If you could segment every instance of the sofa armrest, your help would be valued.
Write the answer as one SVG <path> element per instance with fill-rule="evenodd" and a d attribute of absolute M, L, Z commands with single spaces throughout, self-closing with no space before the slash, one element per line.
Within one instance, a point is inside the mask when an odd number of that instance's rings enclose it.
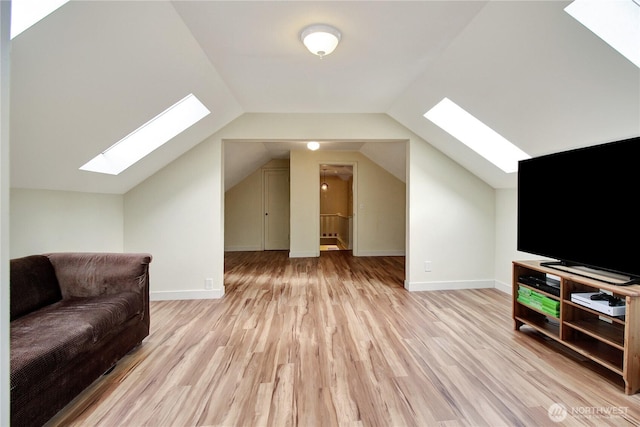
<path fill-rule="evenodd" d="M 87 297 L 118 293 L 125 291 L 131 291 L 143 294 L 148 301 L 149 283 L 149 264 L 152 258 L 150 254 L 116 253 L 53 253 L 45 255 L 50 259 L 60 286 L 63 298 L 76 297 Z"/>

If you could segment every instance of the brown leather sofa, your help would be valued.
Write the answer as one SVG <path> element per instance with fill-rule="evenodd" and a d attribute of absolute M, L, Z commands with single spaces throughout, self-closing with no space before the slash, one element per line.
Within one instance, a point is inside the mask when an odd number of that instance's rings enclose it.
<path fill-rule="evenodd" d="M 149 264 L 153 258 L 148 254 L 86 253 L 53 253 L 10 260 L 10 337 L 11 426 L 37 426 L 45 423 L 90 384 L 115 365 L 118 360 L 140 344 L 149 333 Z"/>

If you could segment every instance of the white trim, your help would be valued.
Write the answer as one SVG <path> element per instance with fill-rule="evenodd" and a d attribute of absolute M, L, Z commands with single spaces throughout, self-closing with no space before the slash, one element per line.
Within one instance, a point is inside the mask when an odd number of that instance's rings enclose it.
<path fill-rule="evenodd" d="M 306 252 L 302 251 L 303 252 L 289 252 L 289 258 L 304 258 L 315 257 L 319 257 L 319 253 L 314 251 L 310 251 Z"/>
<path fill-rule="evenodd" d="M 224 250 L 226 252 L 246 252 L 263 251 L 263 248 L 259 245 L 255 246 L 239 246 L 225 247 Z"/>
<path fill-rule="evenodd" d="M 506 284 L 499 281 L 495 281 L 495 288 L 507 294 L 512 295 L 512 293 L 513 289 L 511 285 Z"/>
<path fill-rule="evenodd" d="M 405 256 L 405 250 L 399 249 L 401 250 L 385 250 L 367 251 L 363 251 L 361 250 L 357 256 L 374 256 L 372 257 L 379 256 Z"/>
<path fill-rule="evenodd" d="M 466 281 L 453 281 L 431 282 L 405 282 L 404 288 L 410 291 L 423 291 L 446 290 L 471 289 L 494 288 L 495 284 L 494 280 L 470 280 Z"/>
<path fill-rule="evenodd" d="M 150 292 L 150 301 L 183 300 L 214 299 L 218 299 L 224 296 L 224 289 L 214 289 L 212 290 L 197 290 L 175 291 L 158 291 Z"/>
<path fill-rule="evenodd" d="M 10 399 L 10 308 L 9 300 L 10 294 L 10 228 L 9 208 L 10 200 L 10 134 L 9 130 L 10 120 L 10 99 L 9 95 L 10 83 L 10 37 L 11 1 L 0 1 L 0 120 L 0 204 L 2 208 L 0 212 L 0 426 L 9 425 L 11 408 Z"/>

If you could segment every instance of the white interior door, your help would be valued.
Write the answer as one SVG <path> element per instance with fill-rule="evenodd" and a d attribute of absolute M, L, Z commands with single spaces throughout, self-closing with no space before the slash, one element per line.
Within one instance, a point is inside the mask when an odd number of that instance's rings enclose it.
<path fill-rule="evenodd" d="M 290 247 L 289 239 L 290 225 L 290 199 L 289 170 L 281 170 L 264 170 L 264 186 L 263 190 L 264 200 L 264 246 L 265 250 L 288 250 Z"/>

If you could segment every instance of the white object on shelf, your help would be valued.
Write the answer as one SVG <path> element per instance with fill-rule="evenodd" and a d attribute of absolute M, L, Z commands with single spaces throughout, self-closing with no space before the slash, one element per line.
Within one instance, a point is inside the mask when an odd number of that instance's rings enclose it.
<path fill-rule="evenodd" d="M 600 293 L 598 292 L 591 292 L 587 293 L 575 293 L 571 294 L 571 301 L 577 304 L 590 308 L 599 312 L 604 313 L 610 316 L 620 316 L 625 315 L 626 307 L 625 305 L 617 306 L 610 306 L 608 300 L 592 300 L 591 296 Z"/>

